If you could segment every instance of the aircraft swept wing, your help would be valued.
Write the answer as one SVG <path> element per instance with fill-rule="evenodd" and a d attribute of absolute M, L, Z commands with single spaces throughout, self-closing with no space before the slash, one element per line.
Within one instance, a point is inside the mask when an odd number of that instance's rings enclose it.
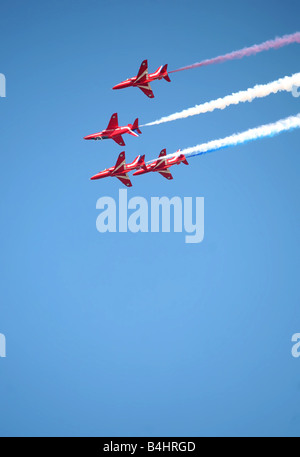
<path fill-rule="evenodd" d="M 147 84 L 148 72 L 148 64 L 147 60 L 144 60 L 141 65 L 138 74 L 134 83 L 138 88 L 142 90 L 142 92 L 150 98 L 154 98 L 154 94 L 153 93 L 150 85 L 149 82 Z"/>
<path fill-rule="evenodd" d="M 160 153 L 158 158 L 154 167 L 154 169 L 159 168 L 164 164 L 165 164 L 166 160 L 165 155 L 166 157 L 166 149 L 162 149 Z"/>
<path fill-rule="evenodd" d="M 112 139 L 118 144 L 122 146 L 125 146 L 125 143 L 121 135 L 115 135 L 111 137 L 113 138 Z"/>
<path fill-rule="evenodd" d="M 115 113 L 111 116 L 111 118 L 107 127 L 107 130 L 113 130 L 119 127 L 118 122 L 118 115 L 119 114 Z"/>
<path fill-rule="evenodd" d="M 138 84 L 137 87 L 141 90 L 142 90 L 143 93 L 150 98 L 154 98 L 154 95 L 152 91 L 151 87 L 149 83 L 141 85 Z"/>
<path fill-rule="evenodd" d="M 129 177 L 127 173 L 125 174 L 123 174 L 119 176 L 120 175 L 113 175 L 117 178 L 125 185 L 128 187 L 132 187 L 132 184 Z"/>
<path fill-rule="evenodd" d="M 126 163 L 125 158 L 125 152 L 121 152 L 119 155 L 114 168 L 112 174 L 118 174 L 124 172 Z"/>
<path fill-rule="evenodd" d="M 173 177 L 169 169 L 167 167 L 167 169 L 160 171 L 157 172 L 160 174 L 165 178 L 169 180 L 172 180 L 173 178 Z"/>
<path fill-rule="evenodd" d="M 135 80 L 134 83 L 137 84 L 141 84 L 147 80 L 148 74 L 148 64 L 147 60 L 144 60 L 141 65 Z"/>

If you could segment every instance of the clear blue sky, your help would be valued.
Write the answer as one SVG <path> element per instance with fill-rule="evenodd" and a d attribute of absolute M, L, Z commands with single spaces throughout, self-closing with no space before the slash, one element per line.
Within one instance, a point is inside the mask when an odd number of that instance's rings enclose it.
<path fill-rule="evenodd" d="M 89 177 L 114 163 L 121 149 L 113 141 L 85 142 L 83 136 L 105 128 L 111 114 L 117 110 L 121 126 L 139 117 L 142 124 L 172 112 L 299 71 L 300 44 L 245 59 L 170 75 L 173 83 L 153 82 L 154 100 L 150 100 L 138 90 L 111 91 L 112 86 L 136 73 L 142 60 L 148 58 L 150 72 L 166 62 L 173 69 L 299 30 L 300 6 L 298 1 L 158 1 L 133 3 L 82 0 L 42 2 L 30 1 L 1 1 L 0 27 L 1 71 L 7 78 L 7 99 L 0 99 L 1 191 L 1 289 L 0 330 L 7 338 L 7 359 L 0 359 L 0 435 L 70 435 L 97 436 L 300 435 L 300 359 L 291 358 L 291 336 L 300 331 L 299 292 L 299 164 L 299 131 L 190 159 L 190 166 L 174 167 L 172 183 L 155 174 L 134 179 L 130 196 L 205 196 L 205 240 L 197 245 L 184 244 L 184 234 L 99 234 L 96 229 L 96 199 L 106 195 L 116 198 L 121 184 L 112 179 L 90 182 Z M 148 160 L 155 157 L 164 146 L 168 152 L 228 135 L 300 112 L 300 99 L 285 93 L 222 111 L 144 129 L 140 138 L 125 136 L 127 158 L 144 152 Z"/>

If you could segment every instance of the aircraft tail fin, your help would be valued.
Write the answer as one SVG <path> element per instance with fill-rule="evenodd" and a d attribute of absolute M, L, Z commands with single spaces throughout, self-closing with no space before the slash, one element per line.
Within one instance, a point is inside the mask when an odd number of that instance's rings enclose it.
<path fill-rule="evenodd" d="M 138 118 L 136 118 L 132 126 L 132 130 L 135 131 L 136 131 L 140 134 L 142 133 L 139 128 L 138 122 L 139 124 Z"/>
<path fill-rule="evenodd" d="M 161 70 L 161 74 L 166 81 L 171 82 L 170 78 L 167 72 L 167 68 L 168 64 L 167 64 L 163 66 Z"/>
<path fill-rule="evenodd" d="M 185 164 L 185 165 L 189 165 L 189 164 L 185 156 L 186 155 L 181 154 L 180 156 L 181 160 L 181 162 Z"/>
<path fill-rule="evenodd" d="M 144 168 L 142 169 L 146 170 L 145 157 L 145 155 L 141 155 L 143 156 L 140 156 L 138 163 L 139 167 Z"/>
<path fill-rule="evenodd" d="M 140 168 L 145 163 L 144 161 L 145 155 L 138 155 L 131 164 L 127 164 L 129 165 L 127 166 L 133 169 L 135 168 L 136 169 Z"/>
<path fill-rule="evenodd" d="M 137 157 L 135 157 L 137 158 L 133 161 L 131 165 L 132 169 L 141 170 L 141 169 L 146 170 L 147 168 L 146 169 L 145 159 L 145 155 L 141 155 Z"/>

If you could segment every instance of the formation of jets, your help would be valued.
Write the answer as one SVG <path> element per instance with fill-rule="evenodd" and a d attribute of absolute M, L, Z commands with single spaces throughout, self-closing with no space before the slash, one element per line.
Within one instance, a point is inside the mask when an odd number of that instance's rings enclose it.
<path fill-rule="evenodd" d="M 166 158 L 166 149 L 163 149 L 160 153 L 158 159 L 150 164 L 145 164 L 145 155 L 139 156 L 130 164 L 126 164 L 125 155 L 125 151 L 121 152 L 115 165 L 98 173 L 90 178 L 92 180 L 96 180 L 108 177 L 117 177 L 122 183 L 128 187 L 133 186 L 128 175 L 128 172 L 136 170 L 133 174 L 133 176 L 139 175 L 151 172 L 157 172 L 167 179 L 171 180 L 173 177 L 169 169 L 170 166 L 183 163 L 188 165 L 186 158 L 183 154 L 180 154 L 171 158 Z M 176 152 L 179 153 L 180 149 Z"/>
<path fill-rule="evenodd" d="M 115 165 L 98 173 L 89 179 L 96 180 L 108 177 L 114 177 L 120 180 L 125 186 L 129 187 L 133 186 L 127 172 L 134 171 L 133 176 L 141 175 L 151 172 L 157 172 L 169 180 L 173 179 L 169 167 L 183 163 L 188 165 L 186 158 L 183 154 L 179 154 L 179 149 L 176 156 L 169 158 L 166 157 L 166 149 L 163 149 L 157 159 L 147 164 L 145 162 L 145 155 L 139 155 L 131 164 L 126 164 L 125 155 L 125 151 L 121 152 L 118 157 L 117 161 Z M 137 87 L 142 90 L 144 94 L 151 98 L 155 98 L 149 83 L 155 80 L 159 80 L 164 79 L 170 83 L 170 79 L 167 70 L 167 65 L 161 66 L 153 73 L 148 74 L 148 63 L 145 59 L 141 65 L 139 70 L 137 76 L 128 79 L 114 86 L 114 90 L 130 87 Z M 119 126 L 118 121 L 118 114 L 114 113 L 111 117 L 107 128 L 97 133 L 91 134 L 84 137 L 85 140 L 98 140 L 111 139 L 121 146 L 126 146 L 122 136 L 125 133 L 138 137 L 142 133 L 138 124 L 138 117 L 133 123 L 126 126 Z"/>

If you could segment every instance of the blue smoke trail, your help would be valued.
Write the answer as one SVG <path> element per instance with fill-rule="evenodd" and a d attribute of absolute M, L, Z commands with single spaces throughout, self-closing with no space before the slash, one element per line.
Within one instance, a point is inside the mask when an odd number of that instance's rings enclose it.
<path fill-rule="evenodd" d="M 183 154 L 187 157 L 194 157 L 229 147 L 244 144 L 256 140 L 277 135 L 286 131 L 290 131 L 300 127 L 300 112 L 297 115 L 286 118 L 273 123 L 264 125 L 247 130 L 247 131 L 231 135 L 222 139 L 215 140 L 192 147 L 184 149 L 175 153 L 167 155 L 166 158 L 170 158 Z M 152 159 L 149 163 L 155 162 Z"/>

